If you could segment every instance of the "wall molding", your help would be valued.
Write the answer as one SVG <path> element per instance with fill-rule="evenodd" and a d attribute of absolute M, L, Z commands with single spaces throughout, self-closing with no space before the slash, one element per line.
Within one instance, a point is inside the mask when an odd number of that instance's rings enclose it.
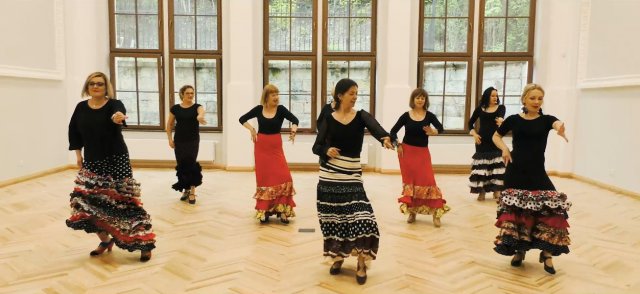
<path fill-rule="evenodd" d="M 578 82 L 578 89 L 587 89 L 606 88 L 619 87 L 640 86 L 640 75 L 625 75 L 621 76 L 613 76 L 600 78 L 580 79 Z"/>
<path fill-rule="evenodd" d="M 50 175 L 71 169 L 77 168 L 76 165 L 68 164 L 69 165 L 64 165 L 48 169 L 38 172 L 33 173 L 23 176 L 0 181 L 0 188 L 12 185 L 31 180 Z"/>
<path fill-rule="evenodd" d="M 55 69 L 14 66 L 4 65 L 0 64 L 0 76 L 41 79 L 54 80 L 63 80 L 65 77 L 65 55 L 64 20 L 64 0 L 53 0 L 54 10 L 54 24 L 53 22 L 55 36 L 54 40 L 55 60 Z"/>

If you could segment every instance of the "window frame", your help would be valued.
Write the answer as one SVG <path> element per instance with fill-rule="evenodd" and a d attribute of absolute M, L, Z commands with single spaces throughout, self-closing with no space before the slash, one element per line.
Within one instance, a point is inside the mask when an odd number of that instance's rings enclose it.
<path fill-rule="evenodd" d="M 371 50 L 367 52 L 360 52 L 342 51 L 338 52 L 332 51 L 328 51 L 328 21 L 329 17 L 328 8 L 328 0 L 323 0 L 323 14 L 322 25 L 323 29 L 322 34 L 323 41 L 322 48 L 322 54 L 323 58 L 326 56 L 340 56 L 344 57 L 353 56 L 370 56 L 375 58 L 377 50 L 377 0 L 371 0 L 372 5 L 371 22 Z M 353 17 L 349 16 L 343 18 L 351 19 Z M 348 0 L 349 3 L 353 0 Z"/>
<path fill-rule="evenodd" d="M 221 56 L 218 56 L 206 54 L 178 53 L 169 54 L 169 104 L 169 108 L 175 105 L 174 93 L 180 90 L 175 88 L 174 83 L 175 74 L 174 69 L 174 61 L 176 58 L 193 59 L 211 59 L 216 60 L 216 75 L 218 78 L 216 81 L 216 86 L 218 91 L 217 104 L 218 115 L 217 117 L 218 127 L 204 126 L 199 127 L 201 131 L 216 132 L 222 132 L 223 128 L 223 122 L 222 109 L 223 105 L 222 84 L 222 60 Z M 195 98 L 197 104 L 197 79 L 194 72 L 194 84 L 192 85 L 196 90 L 196 94 Z"/>
<path fill-rule="evenodd" d="M 500 56 L 505 57 L 533 57 L 534 51 L 535 29 L 536 5 L 536 0 L 529 0 L 530 4 L 528 34 L 528 47 L 526 52 L 518 52 L 506 51 L 507 30 L 505 26 L 505 52 L 484 52 L 484 26 L 485 18 L 503 18 L 506 20 L 510 19 L 507 14 L 503 17 L 484 17 L 485 12 L 486 0 L 480 0 L 478 40 L 478 60 L 482 57 L 496 57 Z M 507 6 L 506 10 L 508 15 L 508 4 L 512 0 L 506 0 Z M 525 17 L 516 17 L 520 19 Z"/>
<path fill-rule="evenodd" d="M 338 56 L 332 55 L 330 56 L 323 56 L 322 63 L 322 78 L 321 99 L 321 108 L 328 102 L 326 98 L 328 95 L 327 91 L 328 85 L 327 86 L 328 75 L 327 66 L 329 61 L 371 61 L 371 68 L 370 87 L 369 91 L 370 95 L 370 109 L 366 110 L 368 112 L 375 118 L 376 92 L 376 56 Z"/>
<path fill-rule="evenodd" d="M 318 4 L 318 0 L 312 0 L 313 5 L 312 18 L 312 49 L 310 52 L 300 51 L 271 51 L 269 47 L 270 36 L 269 33 L 269 22 L 270 18 L 269 13 L 269 0 L 263 0 L 264 9 L 263 10 L 263 57 L 269 56 L 272 57 L 302 56 L 317 56 L 317 25 L 318 13 L 317 8 Z M 290 13 L 288 17 L 291 22 L 292 17 Z M 291 30 L 290 32 L 289 32 L 291 37 Z"/>
<path fill-rule="evenodd" d="M 117 80 L 115 59 L 118 57 L 145 58 L 156 58 L 158 61 L 158 80 L 159 102 L 159 116 L 160 122 L 159 126 L 143 125 L 128 125 L 126 129 L 137 130 L 146 130 L 153 131 L 164 130 L 165 122 L 165 115 L 164 111 L 165 107 L 163 74 L 164 70 L 163 63 L 163 58 L 161 54 L 153 53 L 110 53 L 110 76 L 111 82 L 114 88 L 114 93 L 117 100 Z M 136 78 L 136 93 L 139 94 L 138 81 Z M 138 108 L 138 114 L 139 112 L 139 98 L 137 98 Z M 138 68 L 136 65 L 136 71 Z"/>
<path fill-rule="evenodd" d="M 169 26 L 168 30 L 169 42 L 169 54 L 205 54 L 222 55 L 222 10 L 221 5 L 222 0 L 214 0 L 217 4 L 217 9 L 216 13 L 217 21 L 217 49 L 215 50 L 182 49 L 175 49 L 175 32 L 174 21 L 175 13 L 174 0 L 168 0 L 168 16 Z M 194 25 L 195 31 L 196 45 L 197 43 L 197 21 Z M 194 0 L 194 3 L 197 3 L 197 0 Z M 194 16 L 198 16 L 196 13 Z M 196 9 L 194 6 L 194 10 Z"/>
<path fill-rule="evenodd" d="M 424 20 L 428 17 L 425 17 L 424 4 L 424 0 L 420 0 L 419 15 L 418 55 L 419 59 L 421 57 L 471 57 L 473 53 L 473 43 L 475 19 L 475 0 L 468 0 L 469 10 L 468 24 L 467 39 L 467 52 L 423 52 L 424 44 Z M 434 18 L 445 19 L 445 21 L 450 18 L 446 16 L 446 9 L 444 17 L 432 17 Z M 445 39 L 446 37 L 446 32 L 447 28 L 445 24 Z M 459 17 L 450 17 L 453 18 L 461 18 Z"/>

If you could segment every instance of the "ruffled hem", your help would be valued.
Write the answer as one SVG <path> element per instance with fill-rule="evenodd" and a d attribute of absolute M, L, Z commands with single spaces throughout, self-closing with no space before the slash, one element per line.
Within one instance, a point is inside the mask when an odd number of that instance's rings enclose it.
<path fill-rule="evenodd" d="M 294 206 L 295 208 L 295 203 L 293 206 L 286 204 L 278 204 L 273 206 L 272 206 L 267 210 L 256 210 L 256 216 L 255 214 L 256 219 L 260 220 L 265 218 L 271 215 L 275 215 L 280 218 L 282 214 L 288 218 L 295 217 L 296 215 L 293 209 Z"/>
<path fill-rule="evenodd" d="M 568 246 L 563 245 L 561 246 L 555 245 L 536 239 L 530 242 L 519 240 L 517 240 L 510 236 L 505 236 L 502 238 L 496 240 L 495 244 L 494 251 L 499 254 L 508 256 L 512 256 L 518 251 L 525 252 L 531 249 L 537 249 L 542 250 L 548 252 L 553 256 L 558 256 L 562 254 L 568 254 L 570 251 Z"/>
<path fill-rule="evenodd" d="M 422 205 L 409 207 L 406 203 L 402 203 L 400 206 L 401 213 L 406 214 L 411 213 L 416 214 L 431 215 L 435 214 L 435 218 L 441 218 L 443 215 L 451 210 L 449 206 L 443 204 L 442 207 L 431 207 L 426 205 Z"/>
<path fill-rule="evenodd" d="M 188 166 L 180 164 L 176 166 L 176 175 L 179 181 L 172 185 L 172 187 L 174 190 L 182 192 L 183 190 L 187 190 L 192 187 L 196 187 L 202 185 L 202 167 L 197 161 L 195 164 L 191 164 Z"/>
<path fill-rule="evenodd" d="M 77 219 L 66 219 L 66 225 L 75 230 L 82 230 L 88 233 L 98 233 L 105 232 L 111 235 L 115 240 L 115 245 L 120 248 L 132 252 L 137 250 L 150 251 L 155 248 L 155 233 L 144 233 L 134 236 L 130 236 L 123 234 L 115 228 L 111 227 L 106 224 L 94 221 L 90 218 L 84 218 L 80 219 L 76 218 Z"/>
<path fill-rule="evenodd" d="M 499 151 L 495 151 L 497 152 L 477 152 L 473 154 L 472 159 L 477 160 L 493 160 L 497 158 L 502 158 L 502 153 Z"/>
<path fill-rule="evenodd" d="M 418 186 L 416 185 L 403 183 L 403 187 L 402 196 L 407 197 L 411 197 L 417 199 L 442 199 L 442 193 L 439 187 L 435 186 Z"/>
<path fill-rule="evenodd" d="M 362 236 L 352 241 L 348 240 L 339 240 L 331 238 L 324 238 L 324 251 L 323 255 L 331 258 L 335 261 L 342 260 L 351 256 L 364 256 L 365 260 L 376 260 L 379 243 L 379 236 Z"/>
<path fill-rule="evenodd" d="M 285 183 L 268 187 L 257 187 L 253 198 L 259 200 L 274 200 L 278 198 L 285 197 L 293 197 L 296 193 L 292 182 L 287 182 Z"/>
<path fill-rule="evenodd" d="M 517 251 L 526 251 L 530 249 L 538 249 L 550 252 L 555 256 L 569 252 L 568 245 L 570 245 L 569 231 L 565 228 L 555 228 L 550 226 L 545 223 L 541 222 L 536 223 L 535 228 L 531 223 L 534 219 L 525 217 L 520 217 L 517 222 L 507 221 L 500 221 L 495 225 L 499 224 L 500 230 L 499 234 L 494 242 L 497 247 L 493 249 L 498 253 L 505 255 L 512 255 Z"/>
<path fill-rule="evenodd" d="M 488 184 L 484 184 L 483 186 L 477 187 L 471 187 L 470 189 L 470 193 L 476 194 L 483 193 L 501 192 L 504 188 L 504 185 Z"/>
<path fill-rule="evenodd" d="M 567 196 L 566 194 L 551 190 L 540 190 L 534 191 L 515 189 L 508 189 L 501 192 L 498 210 L 509 210 L 515 208 L 530 211 L 538 212 L 544 210 L 556 210 L 567 211 L 571 207 L 572 203 L 567 200 Z"/>

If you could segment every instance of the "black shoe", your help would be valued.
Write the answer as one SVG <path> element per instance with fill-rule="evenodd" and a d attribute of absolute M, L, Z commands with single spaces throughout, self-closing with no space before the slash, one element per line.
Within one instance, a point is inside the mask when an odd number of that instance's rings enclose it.
<path fill-rule="evenodd" d="M 100 242 L 97 249 L 90 252 L 90 256 L 96 256 L 100 255 L 106 251 L 112 251 L 113 246 L 115 242 L 115 238 L 111 238 L 111 240 L 106 242 Z"/>
<path fill-rule="evenodd" d="M 280 220 L 281 223 L 285 224 L 289 224 L 290 221 L 286 218 L 281 217 Z"/>
<path fill-rule="evenodd" d="M 515 267 L 519 267 L 521 266 L 523 261 L 525 258 L 525 252 L 517 251 L 511 261 L 511 266 Z"/>
<path fill-rule="evenodd" d="M 540 252 L 539 262 L 542 263 L 543 263 L 544 269 L 547 272 L 551 274 L 555 274 L 556 272 L 553 266 L 547 266 L 546 261 L 547 259 L 551 259 L 553 257 L 549 256 L 545 256 L 543 252 Z"/>
<path fill-rule="evenodd" d="M 332 275 L 336 275 L 340 273 L 341 271 L 341 267 L 344 261 L 345 260 L 340 260 L 342 261 L 337 261 L 333 263 L 333 264 L 330 268 L 330 269 L 329 273 Z"/>
<path fill-rule="evenodd" d="M 360 269 L 360 264 L 358 264 L 357 267 L 356 276 L 356 280 L 359 285 L 361 285 L 365 284 L 367 279 L 366 270 L 366 265 L 363 264 L 362 266 L 364 267 L 365 274 L 364 276 L 360 276 L 359 277 L 358 272 Z"/>
<path fill-rule="evenodd" d="M 141 252 L 140 261 L 142 262 L 146 262 L 150 260 L 151 258 L 151 251 L 147 251 L 143 250 Z"/>
<path fill-rule="evenodd" d="M 269 221 L 270 213 L 266 212 L 265 211 L 263 218 L 260 219 L 260 223 L 263 224 L 269 223 Z"/>
<path fill-rule="evenodd" d="M 187 201 L 189 196 L 189 191 L 187 190 L 185 190 L 180 198 L 180 201 Z"/>
<path fill-rule="evenodd" d="M 195 194 L 191 194 L 187 197 L 189 197 L 188 202 L 188 203 L 193 205 L 194 204 L 196 203 L 196 198 L 195 200 L 196 195 Z M 193 199 L 189 199 L 192 198 L 189 196 L 193 196 Z"/>

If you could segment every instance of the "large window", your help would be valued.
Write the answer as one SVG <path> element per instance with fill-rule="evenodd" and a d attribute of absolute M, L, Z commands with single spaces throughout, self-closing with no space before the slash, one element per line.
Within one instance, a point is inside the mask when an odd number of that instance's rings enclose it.
<path fill-rule="evenodd" d="M 117 96 L 126 106 L 129 118 L 128 123 L 132 129 L 159 130 L 164 128 L 166 105 L 173 105 L 180 102 L 177 92 L 182 85 L 189 84 L 196 88 L 196 101 L 205 107 L 208 124 L 203 130 L 221 130 L 221 97 L 220 86 L 221 82 L 220 17 L 220 0 L 168 0 L 169 33 L 165 35 L 163 28 L 164 11 L 163 4 L 168 1 L 154 0 L 109 0 L 111 58 L 111 76 Z M 163 48 L 164 40 L 167 36 L 169 40 L 169 49 Z M 168 70 L 164 65 L 165 59 L 170 61 Z M 165 89 L 169 91 L 170 95 L 165 95 Z M 164 74 L 167 69 L 168 75 Z"/>
<path fill-rule="evenodd" d="M 437 115 L 448 133 L 464 133 L 468 132 L 466 123 L 473 107 L 476 105 L 483 90 L 490 86 L 497 88 L 504 104 L 507 106 L 507 115 L 518 112 L 519 106 L 519 97 L 523 86 L 531 80 L 533 53 L 533 43 L 535 0 L 421 0 L 420 14 L 418 84 L 427 90 L 430 96 L 430 111 Z M 477 44 L 473 44 L 473 27 L 479 24 Z M 479 9 L 479 20 L 473 19 L 477 2 Z M 477 77 L 474 90 L 472 77 L 475 72 Z M 477 47 L 476 57 L 472 54 Z"/>
<path fill-rule="evenodd" d="M 316 0 L 264 0 L 264 82 L 276 85 L 280 90 L 281 103 L 290 109 L 300 120 L 299 131 L 314 132 L 318 108 L 331 100 L 330 95 L 335 84 L 339 79 L 349 77 L 359 83 L 359 97 L 357 107 L 373 113 L 374 108 L 375 66 L 375 0 L 325 0 L 320 3 Z M 322 30 L 323 40 L 321 46 L 317 45 L 318 12 L 321 8 L 323 13 Z M 321 50 L 322 76 L 320 82 L 316 76 L 319 50 Z M 322 98 L 317 101 L 318 89 Z"/>

